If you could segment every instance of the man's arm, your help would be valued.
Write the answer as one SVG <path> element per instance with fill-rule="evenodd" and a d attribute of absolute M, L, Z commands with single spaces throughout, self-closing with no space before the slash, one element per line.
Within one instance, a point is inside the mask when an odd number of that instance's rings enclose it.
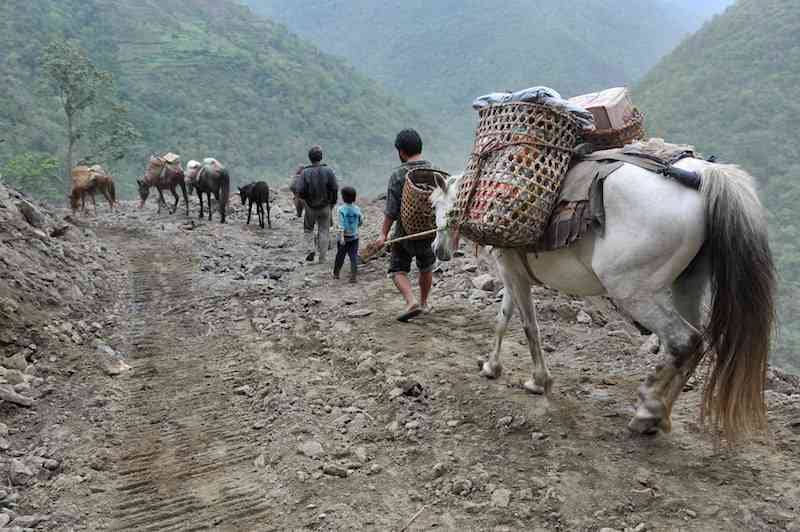
<path fill-rule="evenodd" d="M 389 233 L 395 221 L 395 220 L 386 215 L 385 215 L 381 231 L 381 236 L 379 237 L 378 244 L 382 247 L 388 239 Z"/>
<path fill-rule="evenodd" d="M 335 206 L 337 202 L 338 198 L 338 182 L 335 173 L 331 168 L 330 175 L 328 184 L 329 186 L 329 201 L 331 206 Z"/>
<path fill-rule="evenodd" d="M 400 217 L 401 207 L 402 191 L 397 172 L 390 177 L 388 186 L 384 212 L 384 219 L 381 231 L 381 236 L 379 240 L 381 247 L 388 238 L 393 224 Z"/>
<path fill-rule="evenodd" d="M 301 200 L 307 201 L 307 192 L 306 173 L 307 172 L 303 171 L 297 180 L 296 193 Z"/>

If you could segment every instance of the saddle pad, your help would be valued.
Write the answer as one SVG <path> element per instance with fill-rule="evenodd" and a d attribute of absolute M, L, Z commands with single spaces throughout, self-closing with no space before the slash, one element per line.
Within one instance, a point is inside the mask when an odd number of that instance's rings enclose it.
<path fill-rule="evenodd" d="M 682 158 L 697 156 L 693 146 L 666 143 L 663 139 L 654 138 L 647 141 L 636 142 L 621 149 L 615 149 L 596 152 L 589 156 L 589 160 L 582 160 L 573 164 L 565 177 L 552 214 L 542 237 L 532 251 L 541 252 L 562 249 L 576 242 L 590 230 L 602 231 L 605 224 L 605 215 L 603 199 L 603 184 L 606 178 L 614 173 L 625 163 L 636 165 L 656 173 L 663 165 L 668 165 Z M 641 154 L 651 157 L 651 159 L 636 157 Z M 662 161 L 658 164 L 654 159 Z"/>
<path fill-rule="evenodd" d="M 621 162 L 583 161 L 574 165 L 567 173 L 553 211 L 541 239 L 532 250 L 536 252 L 552 251 L 565 248 L 576 242 L 592 229 L 603 227 L 605 218 L 602 191 L 603 183 L 606 178 L 625 164 Z"/>

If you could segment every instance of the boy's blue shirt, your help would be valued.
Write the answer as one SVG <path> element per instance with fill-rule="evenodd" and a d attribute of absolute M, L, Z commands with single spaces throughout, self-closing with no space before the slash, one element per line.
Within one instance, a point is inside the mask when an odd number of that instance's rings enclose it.
<path fill-rule="evenodd" d="M 339 209 L 339 225 L 344 235 L 345 239 L 350 240 L 358 238 L 358 230 L 361 225 L 363 225 L 363 217 L 360 208 L 354 204 L 344 204 Z"/>

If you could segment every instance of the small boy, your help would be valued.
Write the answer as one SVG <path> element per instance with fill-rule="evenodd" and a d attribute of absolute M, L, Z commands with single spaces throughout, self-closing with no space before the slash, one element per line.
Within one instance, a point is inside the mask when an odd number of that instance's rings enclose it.
<path fill-rule="evenodd" d="M 335 279 L 340 279 L 340 272 L 345 260 L 345 256 L 349 256 L 351 269 L 350 283 L 355 283 L 357 278 L 359 240 L 358 230 L 363 224 L 363 217 L 360 209 L 355 203 L 357 195 L 355 188 L 347 186 L 341 189 L 341 195 L 344 205 L 339 208 L 339 232 L 337 236 L 338 249 L 335 261 L 333 275 Z"/>

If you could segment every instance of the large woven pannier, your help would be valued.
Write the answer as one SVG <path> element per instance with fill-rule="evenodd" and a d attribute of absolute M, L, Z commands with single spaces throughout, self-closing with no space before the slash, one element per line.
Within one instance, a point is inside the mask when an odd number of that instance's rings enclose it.
<path fill-rule="evenodd" d="M 480 118 L 473 149 L 451 217 L 463 236 L 480 244 L 511 248 L 531 248 L 537 244 L 549 220 L 564 177 L 568 170 L 578 140 L 579 124 L 570 114 L 555 107 L 533 103 L 513 102 L 489 106 L 479 111 Z"/>

